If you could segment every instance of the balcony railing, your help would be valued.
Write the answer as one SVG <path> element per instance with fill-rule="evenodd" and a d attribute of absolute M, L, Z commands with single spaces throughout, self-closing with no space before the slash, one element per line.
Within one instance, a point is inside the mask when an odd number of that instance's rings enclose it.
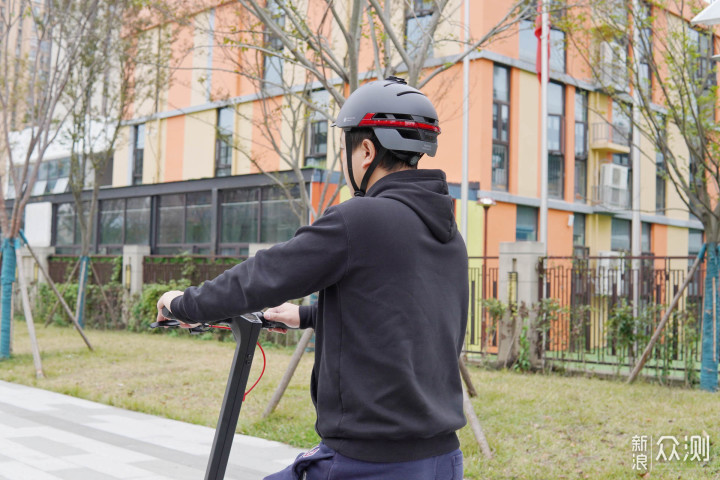
<path fill-rule="evenodd" d="M 628 127 L 620 125 L 615 125 L 605 122 L 600 122 L 591 124 L 591 141 L 593 145 L 610 143 L 626 147 L 630 146 L 631 135 Z"/>

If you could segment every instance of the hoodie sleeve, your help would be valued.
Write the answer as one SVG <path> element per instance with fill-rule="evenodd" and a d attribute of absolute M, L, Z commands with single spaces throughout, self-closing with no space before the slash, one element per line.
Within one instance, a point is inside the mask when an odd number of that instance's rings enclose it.
<path fill-rule="evenodd" d="M 318 304 L 314 303 L 313 305 L 305 306 L 300 306 L 299 310 L 300 322 L 300 329 L 315 328 L 317 316 L 318 308 Z"/>
<path fill-rule="evenodd" d="M 346 272 L 349 253 L 349 243 L 346 224 L 341 212 L 335 207 L 331 207 L 314 224 L 300 228 L 291 240 L 259 252 L 253 257 L 229 269 L 214 279 L 206 282 L 201 287 L 191 287 L 185 290 L 183 295 L 174 299 L 170 306 L 172 312 L 179 320 L 203 322 L 218 321 L 283 303 L 288 300 L 303 297 L 338 282 Z"/>

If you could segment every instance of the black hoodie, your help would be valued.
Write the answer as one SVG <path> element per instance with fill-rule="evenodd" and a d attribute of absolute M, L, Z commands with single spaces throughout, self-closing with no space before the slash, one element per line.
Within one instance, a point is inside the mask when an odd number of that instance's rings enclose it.
<path fill-rule="evenodd" d="M 449 453 L 460 446 L 455 432 L 465 424 L 458 361 L 464 340 L 468 305 L 468 273 L 467 254 L 463 238 L 458 234 L 444 172 L 437 170 L 405 170 L 389 174 L 374 184 L 365 197 L 355 198 L 328 209 L 313 225 L 300 228 L 291 240 L 265 250 L 198 288 L 193 286 L 172 302 L 171 309 L 179 319 L 202 321 L 219 320 L 283 303 L 319 291 L 318 304 L 300 309 L 301 328 L 313 327 L 316 331 L 316 351 L 310 391 L 317 411 L 316 430 L 326 444 L 346 456 L 361 460 L 379 462 L 409 461 Z"/>

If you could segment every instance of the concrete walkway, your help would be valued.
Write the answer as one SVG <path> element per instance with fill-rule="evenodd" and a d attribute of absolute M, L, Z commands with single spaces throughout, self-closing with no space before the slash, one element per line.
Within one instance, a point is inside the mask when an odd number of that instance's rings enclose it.
<path fill-rule="evenodd" d="M 203 480 L 214 433 L 214 429 L 129 411 L 39 389 L 0 381 L 0 480 L 93 480 L 116 479 L 151 480 Z M 235 435 L 225 480 L 256 480 L 283 468 L 292 462 L 300 450 L 279 443 L 241 435 Z"/>

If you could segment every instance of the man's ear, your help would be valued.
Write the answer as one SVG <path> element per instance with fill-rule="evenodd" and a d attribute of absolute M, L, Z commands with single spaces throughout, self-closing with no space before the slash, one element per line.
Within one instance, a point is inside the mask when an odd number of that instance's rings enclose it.
<path fill-rule="evenodd" d="M 364 170 L 367 170 L 375 158 L 376 152 L 375 146 L 373 142 L 368 139 L 364 139 L 360 145 L 363 156 L 361 164 L 361 168 Z"/>

